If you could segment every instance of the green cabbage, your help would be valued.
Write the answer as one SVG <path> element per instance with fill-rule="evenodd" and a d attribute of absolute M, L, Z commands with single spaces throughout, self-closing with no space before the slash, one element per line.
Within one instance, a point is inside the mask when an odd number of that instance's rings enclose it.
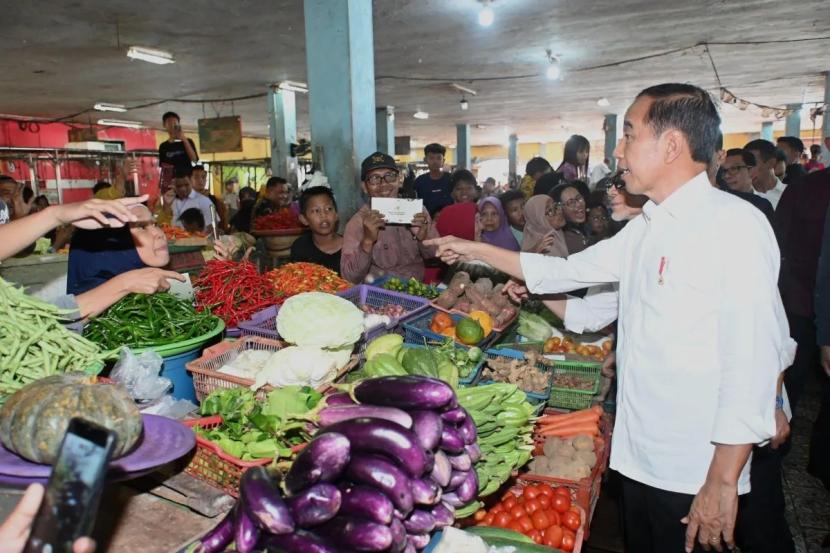
<path fill-rule="evenodd" d="M 541 316 L 522 310 L 519 314 L 519 321 L 517 329 L 517 333 L 522 336 L 531 341 L 545 341 L 552 336 L 553 331 L 552 328 Z"/>
<path fill-rule="evenodd" d="M 363 312 L 351 302 L 335 295 L 319 292 L 310 292 L 296 295 L 288 299 L 280 308 L 277 318 L 277 330 L 281 338 L 289 343 L 301 346 L 312 346 L 331 349 L 344 349 L 354 344 L 361 338 L 363 331 Z"/>

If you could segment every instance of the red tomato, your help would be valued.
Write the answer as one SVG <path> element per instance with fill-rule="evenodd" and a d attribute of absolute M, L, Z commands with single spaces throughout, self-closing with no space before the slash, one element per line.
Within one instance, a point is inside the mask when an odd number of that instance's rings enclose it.
<path fill-rule="evenodd" d="M 520 533 L 524 533 L 521 525 L 517 520 L 513 520 L 508 524 L 507 529 Z"/>
<path fill-rule="evenodd" d="M 554 492 L 554 489 L 549 485 L 545 483 L 541 483 L 537 485 L 537 487 L 538 492 L 542 495 L 548 496 L 552 496 Z"/>
<path fill-rule="evenodd" d="M 490 513 L 496 514 L 504 511 L 504 508 L 502 504 L 498 503 L 492 507 L 490 511 Z"/>
<path fill-rule="evenodd" d="M 563 526 L 575 532 L 579 529 L 581 523 L 580 516 L 572 511 L 567 511 L 561 517 Z"/>
<path fill-rule="evenodd" d="M 545 511 L 552 525 L 561 525 L 561 518 L 560 514 L 551 508 Z"/>
<path fill-rule="evenodd" d="M 533 514 L 532 518 L 532 522 L 534 529 L 541 530 L 547 528 L 551 525 L 549 518 L 544 511 L 538 511 Z"/>
<path fill-rule="evenodd" d="M 556 494 L 552 499 L 552 506 L 554 510 L 560 513 L 564 513 L 568 511 L 571 505 L 570 497 L 566 497 L 560 494 Z"/>
<path fill-rule="evenodd" d="M 544 545 L 555 548 L 559 548 L 561 546 L 563 539 L 563 529 L 559 526 L 551 526 L 547 528 L 545 535 Z"/>
<path fill-rule="evenodd" d="M 523 496 L 528 499 L 532 499 L 536 498 L 539 494 L 537 487 L 533 485 L 529 485 L 524 488 L 523 492 Z"/>
<path fill-rule="evenodd" d="M 514 495 L 510 494 L 510 496 L 503 499 L 502 504 L 504 508 L 505 511 L 510 511 L 517 503 L 516 497 Z"/>
<path fill-rule="evenodd" d="M 489 526 L 493 526 L 495 516 L 496 515 L 491 512 L 486 515 L 482 521 L 483 525 Z"/>
<path fill-rule="evenodd" d="M 551 496 L 544 494 L 540 494 L 536 499 L 542 509 L 546 509 L 550 508 L 551 504 Z"/>
<path fill-rule="evenodd" d="M 522 528 L 522 533 L 527 534 L 536 528 L 534 523 L 528 515 L 525 515 L 520 518 L 516 520 Z"/>
<path fill-rule="evenodd" d="M 528 537 L 529 537 L 537 544 L 542 544 L 544 539 L 540 531 L 534 529 L 528 533 Z"/>
<path fill-rule="evenodd" d="M 527 515 L 527 513 L 524 508 L 520 505 L 515 505 L 510 511 L 510 516 L 515 520 Z"/>
<path fill-rule="evenodd" d="M 562 539 L 561 544 L 561 549 L 566 552 L 570 552 L 574 550 L 576 538 L 574 533 L 568 530 L 564 530 Z"/>
<path fill-rule="evenodd" d="M 525 510 L 529 516 L 541 509 L 541 507 L 538 496 L 536 499 L 531 499 L 527 501 L 524 505 Z"/>
<path fill-rule="evenodd" d="M 571 494 L 570 489 L 566 487 L 558 487 L 553 489 L 553 494 L 560 495 L 562 495 L 569 498 L 570 500 Z"/>
<path fill-rule="evenodd" d="M 574 512 L 581 516 L 581 512 L 578 506 L 573 504 L 572 504 L 568 511 L 570 511 Z"/>
<path fill-rule="evenodd" d="M 497 527 L 503 528 L 507 528 L 512 521 L 512 519 L 509 514 L 504 512 L 498 513 L 494 519 L 494 522 Z"/>
<path fill-rule="evenodd" d="M 481 521 L 486 517 L 487 513 L 484 509 L 480 509 L 474 513 L 474 519 L 477 523 Z"/>

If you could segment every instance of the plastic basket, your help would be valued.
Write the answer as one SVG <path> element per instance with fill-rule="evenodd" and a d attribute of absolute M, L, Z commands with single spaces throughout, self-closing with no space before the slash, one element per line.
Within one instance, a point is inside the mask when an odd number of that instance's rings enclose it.
<path fill-rule="evenodd" d="M 547 401 L 551 394 L 552 374 L 547 366 L 541 363 L 537 363 L 536 367 L 539 371 L 547 374 L 548 378 L 548 385 L 545 392 L 535 392 L 524 389 L 523 390 L 527 395 L 528 399 L 534 402 L 543 402 Z M 503 350 L 489 349 L 484 353 L 487 359 L 503 358 L 518 359 L 523 360 L 525 355 L 521 352 L 510 350 Z M 482 368 L 482 375 L 479 384 L 488 384 L 495 381 L 484 377 Z"/>
<path fill-rule="evenodd" d="M 575 534 L 575 545 L 571 553 L 580 553 L 584 542 L 588 537 L 591 517 L 589 513 L 591 502 L 595 505 L 599 492 L 598 488 L 596 497 L 592 497 L 590 491 L 578 486 L 565 483 L 557 486 L 567 488 L 571 491 L 571 502 L 577 506 L 580 510 L 581 520 L 581 525 Z M 532 481 L 517 480 L 516 485 L 508 490 L 518 496 L 523 487 L 535 483 Z"/>
<path fill-rule="evenodd" d="M 555 379 L 555 375 L 572 375 L 594 380 L 594 386 L 589 390 L 580 390 L 568 388 L 557 387 L 555 382 L 552 386 L 550 398 L 548 402 L 549 406 L 572 410 L 584 409 L 590 407 L 594 396 L 598 393 L 601 379 L 601 362 L 594 362 L 563 360 L 552 360 L 547 363 L 551 368 Z"/>
<path fill-rule="evenodd" d="M 242 336 L 257 336 L 275 340 L 279 339 L 276 323 L 276 318 L 279 310 L 279 306 L 275 305 L 266 308 L 252 315 L 251 319 L 239 323 L 238 326 Z"/>
<path fill-rule="evenodd" d="M 471 385 L 478 377 L 484 364 L 484 359 L 482 358 L 473 368 L 467 377 L 459 377 L 459 385 Z M 422 344 L 410 343 L 406 343 L 404 347 L 411 348 L 427 348 L 428 346 Z M 458 349 L 466 350 L 469 348 L 457 343 L 453 345 Z"/>
<path fill-rule="evenodd" d="M 519 311 L 517 307 L 514 316 L 500 326 L 493 325 L 493 330 L 502 334 L 512 327 L 518 316 Z M 441 307 L 435 303 L 435 299 L 430 302 L 431 307 L 440 311 L 452 314 L 456 314 L 464 317 L 469 316 L 469 313 L 464 311 L 452 308 L 448 309 Z"/>
<path fill-rule="evenodd" d="M 374 308 L 382 308 L 391 304 L 398 304 L 406 310 L 401 317 L 391 319 L 389 324 L 376 326 L 364 332 L 364 341 L 370 341 L 375 337 L 386 333 L 401 323 L 411 320 L 429 308 L 429 300 L 427 299 L 365 284 L 362 284 L 337 293 L 337 295 L 352 302 L 359 308 L 366 306 Z"/>
<path fill-rule="evenodd" d="M 426 311 L 403 324 L 405 341 L 409 343 L 420 344 L 442 344 L 448 337 L 432 332 L 429 328 L 432 318 L 439 311 L 433 308 L 428 308 Z M 484 349 L 491 343 L 498 338 L 499 334 L 496 330 L 475 345 Z M 456 324 L 465 317 L 455 314 L 450 314 L 455 324 Z"/>

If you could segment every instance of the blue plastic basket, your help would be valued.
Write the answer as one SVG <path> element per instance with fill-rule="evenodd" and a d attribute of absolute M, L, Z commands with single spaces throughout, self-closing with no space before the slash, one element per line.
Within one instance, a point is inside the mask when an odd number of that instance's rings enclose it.
<path fill-rule="evenodd" d="M 547 375 L 548 379 L 548 383 L 545 393 L 540 393 L 522 389 L 530 401 L 537 402 L 547 402 L 551 395 L 552 381 L 553 374 L 548 367 L 541 363 L 537 363 L 536 368 Z M 524 360 L 524 353 L 515 350 L 501 349 L 490 349 L 484 352 L 486 359 L 502 358 L 517 359 Z M 482 376 L 478 384 L 488 384 L 494 382 L 492 379 L 485 379 L 482 372 Z"/>
<path fill-rule="evenodd" d="M 459 377 L 459 385 L 470 385 L 478 378 L 485 361 L 483 357 L 473 368 L 467 377 Z M 413 343 L 407 343 L 403 347 L 410 348 L 419 348 L 421 349 L 429 347 L 423 344 Z M 465 352 L 468 348 L 460 344 L 454 344 L 457 349 L 465 350 Z"/>
<path fill-rule="evenodd" d="M 359 308 L 366 306 L 374 308 L 382 308 L 391 304 L 397 304 L 404 308 L 405 312 L 401 317 L 391 319 L 389 324 L 376 326 L 364 332 L 364 341 L 369 341 L 380 335 L 388 333 L 400 324 L 416 317 L 429 308 L 429 300 L 427 299 L 369 285 L 362 284 L 336 294 L 352 302 Z"/>
<path fill-rule="evenodd" d="M 280 307 L 275 305 L 264 309 L 254 314 L 249 321 L 239 322 L 238 326 L 242 337 L 247 336 L 258 336 L 275 340 L 279 339 L 276 323 L 276 318 Z"/>
<path fill-rule="evenodd" d="M 442 344 L 448 337 L 433 332 L 429 328 L 432 319 L 439 310 L 432 308 L 428 308 L 425 312 L 403 324 L 405 341 L 414 344 Z M 495 330 L 475 345 L 483 349 L 487 348 L 492 342 L 498 338 L 500 334 Z M 450 313 L 455 325 L 465 317 L 460 315 Z"/>

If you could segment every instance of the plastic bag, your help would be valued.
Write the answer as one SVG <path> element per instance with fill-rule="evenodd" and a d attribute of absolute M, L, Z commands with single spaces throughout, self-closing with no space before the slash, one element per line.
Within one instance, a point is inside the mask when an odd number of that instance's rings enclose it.
<path fill-rule="evenodd" d="M 158 399 L 172 388 L 172 383 L 170 379 L 159 376 L 163 362 L 162 357 L 154 351 L 148 350 L 137 356 L 128 348 L 124 347 L 121 352 L 119 359 L 111 374 L 111 378 L 124 386 L 132 398 L 140 402 L 146 402 Z"/>
<path fill-rule="evenodd" d="M 164 416 L 168 418 L 180 420 L 185 418 L 191 413 L 197 410 L 198 406 L 188 400 L 181 399 L 177 400 L 169 395 L 165 395 L 158 400 L 153 402 L 149 405 L 141 409 L 142 413 Z"/>

